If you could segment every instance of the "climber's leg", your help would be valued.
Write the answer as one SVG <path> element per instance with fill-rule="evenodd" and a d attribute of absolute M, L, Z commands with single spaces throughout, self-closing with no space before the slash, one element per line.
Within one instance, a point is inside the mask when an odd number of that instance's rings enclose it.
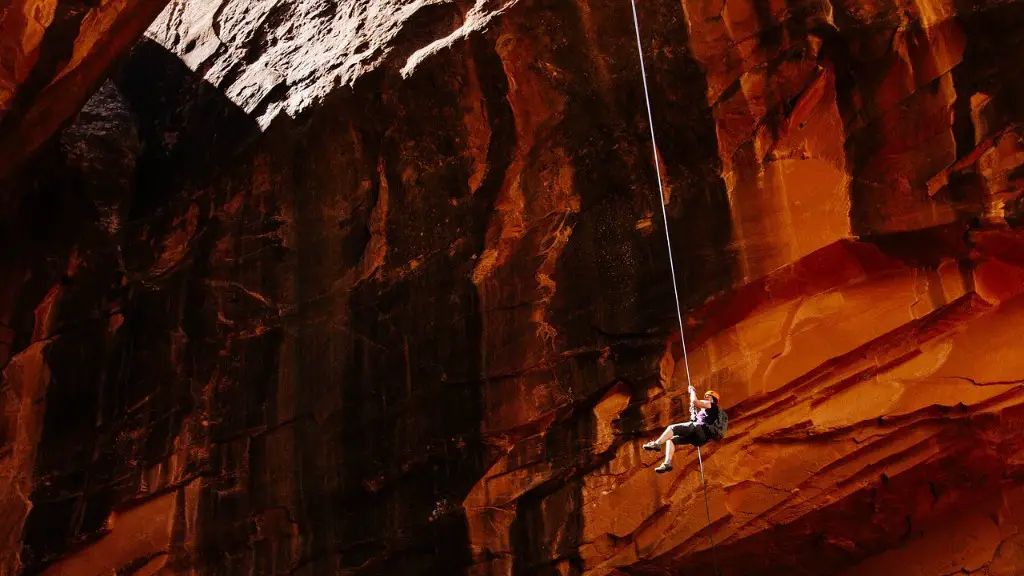
<path fill-rule="evenodd" d="M 644 450 L 656 451 L 660 451 L 662 445 L 664 445 L 674 435 L 673 426 L 669 426 L 656 441 L 649 442 L 643 445 Z"/>
<path fill-rule="evenodd" d="M 666 454 L 664 462 L 655 471 L 659 473 L 667 472 L 672 470 L 672 462 L 676 449 L 680 445 L 687 444 L 697 446 L 707 441 L 700 426 L 693 422 L 688 422 L 670 426 L 669 431 L 673 434 L 672 438 L 665 442 L 666 450 Z"/>
<path fill-rule="evenodd" d="M 669 439 L 665 444 L 666 450 L 665 459 L 661 466 L 655 469 L 656 472 L 661 473 L 667 472 L 672 470 L 671 464 L 676 449 L 674 440 Z"/>

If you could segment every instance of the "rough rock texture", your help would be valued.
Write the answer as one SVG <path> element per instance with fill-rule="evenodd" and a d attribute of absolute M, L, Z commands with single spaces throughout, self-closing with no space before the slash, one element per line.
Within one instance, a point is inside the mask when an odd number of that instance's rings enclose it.
<path fill-rule="evenodd" d="M 77 0 L 4 0 L 0 5 L 0 177 L 4 176 L 73 118 L 102 81 L 111 63 L 137 40 L 163 8 L 168 0 L 99 0 L 88 2 Z M 0 194 L 0 207 L 6 199 Z"/>
<path fill-rule="evenodd" d="M 368 0 L 341 2 L 326 0 L 172 0 L 146 35 L 177 55 L 196 74 L 217 87 L 230 100 L 264 129 L 282 112 L 293 117 L 323 102 L 325 97 L 338 87 L 351 87 L 359 77 L 389 62 L 403 62 L 401 73 L 407 76 L 426 58 L 482 29 L 518 0 Z"/>
<path fill-rule="evenodd" d="M 641 444 L 684 415 L 686 387 L 628 3 L 523 0 L 513 3 L 343 3 L 319 19 L 315 2 L 173 4 L 143 41 L 70 129 L 27 168 L 33 197 L 3 229 L 0 296 L 0 475 L 0 517 L 0 573 L 86 574 L 712 574 L 712 534 L 721 574 L 1019 574 L 1024 560 L 1024 362 L 1017 345 L 1024 314 L 1024 232 L 1021 219 L 1023 2 L 649 1 L 639 4 L 694 383 L 719 390 L 732 419 L 727 441 L 704 448 L 712 529 L 708 530 L 695 453 L 682 449 L 672 475 L 657 475 Z"/>

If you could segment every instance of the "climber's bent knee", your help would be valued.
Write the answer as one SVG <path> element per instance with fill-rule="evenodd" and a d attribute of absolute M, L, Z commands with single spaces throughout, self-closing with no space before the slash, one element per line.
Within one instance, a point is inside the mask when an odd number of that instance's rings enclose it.
<path fill-rule="evenodd" d="M 693 423 L 683 423 L 670 426 L 673 434 L 671 440 L 677 447 L 682 444 L 689 444 L 695 446 L 700 446 L 706 443 L 708 440 L 707 436 L 702 427 Z"/>

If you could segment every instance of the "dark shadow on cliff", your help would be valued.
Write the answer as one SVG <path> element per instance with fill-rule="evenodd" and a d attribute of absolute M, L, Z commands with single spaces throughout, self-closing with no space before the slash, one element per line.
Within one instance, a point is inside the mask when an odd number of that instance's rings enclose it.
<path fill-rule="evenodd" d="M 219 87 L 210 84 L 187 67 L 178 57 L 152 40 L 144 39 L 133 48 L 117 72 L 116 83 L 129 102 L 139 121 L 144 148 L 138 163 L 137 195 L 132 204 L 131 219 L 137 219 L 150 215 L 168 203 L 177 192 L 190 185 L 204 184 L 231 159 L 239 160 L 239 155 L 258 140 L 262 133 L 255 121 L 226 97 Z"/>
<path fill-rule="evenodd" d="M 372 162 L 384 166 L 374 184 L 373 203 L 387 201 L 392 210 L 406 202 L 424 202 L 423 211 L 459 198 L 459 207 L 444 217 L 459 224 L 426 231 L 428 245 L 449 245 L 446 234 L 457 233 L 460 240 L 446 257 L 429 257 L 416 272 L 391 281 L 369 280 L 354 287 L 349 307 L 352 328 L 368 337 L 355 339 L 346 371 L 339 436 L 346 450 L 339 468 L 343 489 L 334 502 L 344 506 L 341 545 L 341 567 L 368 573 L 466 574 L 472 561 L 467 518 L 461 503 L 489 466 L 481 433 L 484 321 L 476 285 L 471 281 L 474 256 L 483 252 L 490 217 L 516 148 L 515 120 L 508 99 L 509 82 L 490 37 L 473 36 L 460 55 L 436 59 L 405 81 L 382 73 L 366 80 L 380 85 L 370 92 L 390 93 L 390 102 L 375 101 L 370 105 L 362 134 Z M 403 171 L 422 162 L 428 166 L 436 155 L 456 154 L 452 132 L 435 123 L 448 105 L 442 94 L 449 87 L 438 84 L 437 70 L 464 66 L 473 68 L 479 80 L 490 131 L 486 173 L 476 190 L 469 190 L 469 174 L 462 169 L 436 170 L 429 178 L 436 179 L 437 193 L 422 198 L 420 190 L 410 187 Z M 401 213 L 388 217 L 389 262 L 401 262 L 422 248 L 415 239 L 419 215 Z M 377 543 L 371 558 L 346 548 L 359 541 Z M 403 155 L 407 139 L 421 134 L 422 149 Z M 398 431 L 419 430 L 414 440 Z M 374 477 L 385 481 L 374 489 Z M 330 524 L 319 513 L 317 523 Z"/>
<path fill-rule="evenodd" d="M 38 574 L 57 560 L 107 535 L 110 513 L 157 495 L 142 483 L 142 471 L 164 461 L 174 451 L 184 418 L 193 410 L 194 396 L 179 370 L 205 365 L 202 335 L 195 333 L 197 311 L 203 307 L 203 267 L 210 261 L 213 235 L 205 233 L 216 224 L 201 203 L 194 243 L 190 243 L 179 265 L 165 273 L 159 290 L 139 279 L 153 265 L 154 255 L 138 231 L 145 229 L 156 238 L 171 230 L 181 199 L 180 191 L 209 177 L 216 165 L 239 156 L 260 130 L 241 110 L 159 45 L 147 40 L 139 43 L 112 74 L 139 133 L 141 151 L 135 159 L 134 172 L 112 191 L 110 181 L 101 177 L 106 164 L 124 163 L 122 150 L 104 134 L 101 121 L 81 139 L 60 143 L 61 134 L 27 165 L 27 193 L 18 224 L 23 229 L 16 255 L 5 249 L 5 262 L 17 257 L 32 279 L 21 289 L 15 306 L 15 353 L 29 344 L 35 322 L 34 311 L 52 287 L 59 287 L 45 358 L 50 371 L 42 433 L 36 447 L 31 512 L 23 529 L 23 574 Z M 75 147 L 86 158 L 70 161 Z M 101 106 L 92 113 L 102 117 L 105 109 Z M 186 466 L 185 475 L 200 472 Z M 81 114 L 72 128 L 84 121 Z"/>

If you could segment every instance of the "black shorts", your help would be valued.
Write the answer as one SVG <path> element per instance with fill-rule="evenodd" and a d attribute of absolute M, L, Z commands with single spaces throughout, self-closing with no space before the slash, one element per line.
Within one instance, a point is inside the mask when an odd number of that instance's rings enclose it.
<path fill-rule="evenodd" d="M 688 444 L 695 446 L 702 446 L 710 440 L 711 436 L 704 425 L 693 423 L 686 423 L 670 426 L 673 434 L 672 440 L 675 445 Z"/>

